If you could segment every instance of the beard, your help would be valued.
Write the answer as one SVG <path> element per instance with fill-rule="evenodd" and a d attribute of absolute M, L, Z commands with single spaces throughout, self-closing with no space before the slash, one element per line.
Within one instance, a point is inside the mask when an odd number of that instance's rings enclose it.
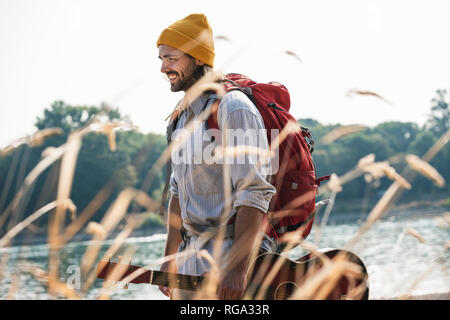
<path fill-rule="evenodd" d="M 178 81 L 171 84 L 171 91 L 173 92 L 186 91 L 191 87 L 205 74 L 205 70 L 204 66 L 197 66 L 193 60 L 192 60 L 187 69 L 183 72 L 177 73 L 178 77 Z"/>

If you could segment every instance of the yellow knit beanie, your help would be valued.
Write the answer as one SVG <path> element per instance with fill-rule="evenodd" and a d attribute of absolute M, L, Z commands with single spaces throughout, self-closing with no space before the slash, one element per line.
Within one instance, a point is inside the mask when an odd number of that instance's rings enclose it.
<path fill-rule="evenodd" d="M 175 48 L 186 53 L 212 67 L 213 67 L 215 54 L 214 49 L 213 33 L 205 14 L 191 14 L 184 18 L 177 21 L 162 31 L 157 41 L 157 48 L 161 44 L 165 44 Z"/>

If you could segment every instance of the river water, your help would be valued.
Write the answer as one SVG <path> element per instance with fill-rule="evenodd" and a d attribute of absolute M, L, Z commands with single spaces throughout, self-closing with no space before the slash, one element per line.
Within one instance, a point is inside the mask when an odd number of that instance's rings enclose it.
<path fill-rule="evenodd" d="M 450 293 L 450 268 L 449 229 L 446 225 L 441 213 L 407 217 L 389 217 L 377 222 L 358 242 L 351 250 L 363 260 L 369 272 L 370 299 L 395 298 L 407 294 L 416 295 Z M 6 298 L 11 291 L 11 281 L 14 281 L 14 299 L 48 299 L 46 286 L 27 273 L 17 271 L 26 261 L 47 270 L 48 262 L 48 246 L 44 244 L 28 246 L 18 246 L 0 249 L 0 257 L 7 252 L 9 257 L 7 267 L 0 285 L 0 299 Z M 318 237 L 318 224 L 314 227 L 307 240 L 322 248 L 343 248 L 357 233 L 360 226 L 360 222 L 350 222 L 346 223 L 331 223 L 321 229 L 319 242 L 314 243 Z M 163 255 L 166 234 L 155 234 L 147 237 L 135 237 L 127 239 L 124 248 L 134 248 L 132 264 L 139 265 L 150 265 Z M 83 281 L 77 282 L 75 277 L 82 257 L 90 241 L 68 243 L 61 251 L 60 281 L 69 281 L 77 288 L 79 284 L 83 285 Z M 120 287 L 110 296 L 114 299 L 167 299 L 155 286 L 142 284 L 131 284 L 127 290 Z M 96 280 L 84 298 L 93 299 L 98 297 L 102 284 L 102 280 Z M 306 253 L 302 248 L 298 247 L 288 253 L 290 258 L 298 258 Z M 404 230 L 409 227 L 415 229 L 425 240 L 425 244 Z M 106 241 L 101 248 L 101 255 L 110 247 L 113 241 Z M 153 265 L 156 270 L 159 265 Z"/>

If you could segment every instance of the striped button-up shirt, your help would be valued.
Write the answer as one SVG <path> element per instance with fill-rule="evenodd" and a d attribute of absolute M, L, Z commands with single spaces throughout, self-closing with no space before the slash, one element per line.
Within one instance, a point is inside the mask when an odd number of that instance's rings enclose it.
<path fill-rule="evenodd" d="M 202 119 L 202 111 L 214 102 L 214 95 L 201 95 L 183 112 L 178 121 L 172 139 L 175 143 L 184 137 L 184 141 L 174 148 L 172 154 L 172 173 L 170 181 L 170 193 L 179 199 L 183 226 L 189 236 L 181 246 L 180 250 L 192 249 L 190 253 L 197 253 L 201 249 L 206 249 L 213 255 L 212 249 L 214 241 L 207 237 L 197 236 L 201 233 L 217 229 L 220 224 L 224 225 L 237 211 L 240 206 L 255 207 L 266 214 L 271 197 L 275 194 L 275 188 L 268 181 L 270 170 L 270 162 L 248 153 L 239 153 L 232 156 L 217 152 L 221 148 L 213 149 L 219 146 L 256 146 L 264 150 L 269 150 L 268 142 L 262 117 L 255 106 L 246 95 L 239 91 L 231 91 L 222 97 L 217 115 L 217 121 L 221 136 L 215 135 L 215 139 L 212 143 L 213 130 L 207 128 L 207 122 Z M 199 275 L 209 270 L 211 266 L 196 254 L 186 254 L 177 258 L 178 272 L 186 274 Z M 226 258 L 226 253 L 234 240 L 230 237 L 223 241 L 221 257 Z M 186 131 L 189 126 L 194 128 L 190 133 Z M 225 204 L 229 198 L 229 206 Z"/>

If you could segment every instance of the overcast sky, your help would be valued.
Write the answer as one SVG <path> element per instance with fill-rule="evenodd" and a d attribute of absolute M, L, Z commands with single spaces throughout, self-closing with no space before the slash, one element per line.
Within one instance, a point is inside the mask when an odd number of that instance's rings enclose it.
<path fill-rule="evenodd" d="M 216 68 L 226 72 L 244 73 L 257 81 L 277 81 L 286 85 L 291 94 L 291 111 L 296 118 L 314 118 L 325 124 L 333 123 L 374 125 L 388 120 L 411 121 L 424 124 L 437 88 L 450 88 L 450 1 L 280 1 L 181 1 L 41 0 L 0 0 L 0 147 L 34 131 L 33 123 L 54 100 L 63 100 L 70 105 L 98 105 L 104 101 L 120 108 L 144 132 L 165 133 L 165 119 L 182 95 L 170 92 L 169 84 L 160 73 L 160 62 L 155 42 L 163 28 L 191 13 L 206 13 L 215 35 L 226 36 L 230 41 L 216 40 Z M 370 96 L 345 96 L 350 89 L 370 90 L 390 101 L 392 105 Z M 287 54 L 286 50 L 296 53 L 302 62 Z"/>

